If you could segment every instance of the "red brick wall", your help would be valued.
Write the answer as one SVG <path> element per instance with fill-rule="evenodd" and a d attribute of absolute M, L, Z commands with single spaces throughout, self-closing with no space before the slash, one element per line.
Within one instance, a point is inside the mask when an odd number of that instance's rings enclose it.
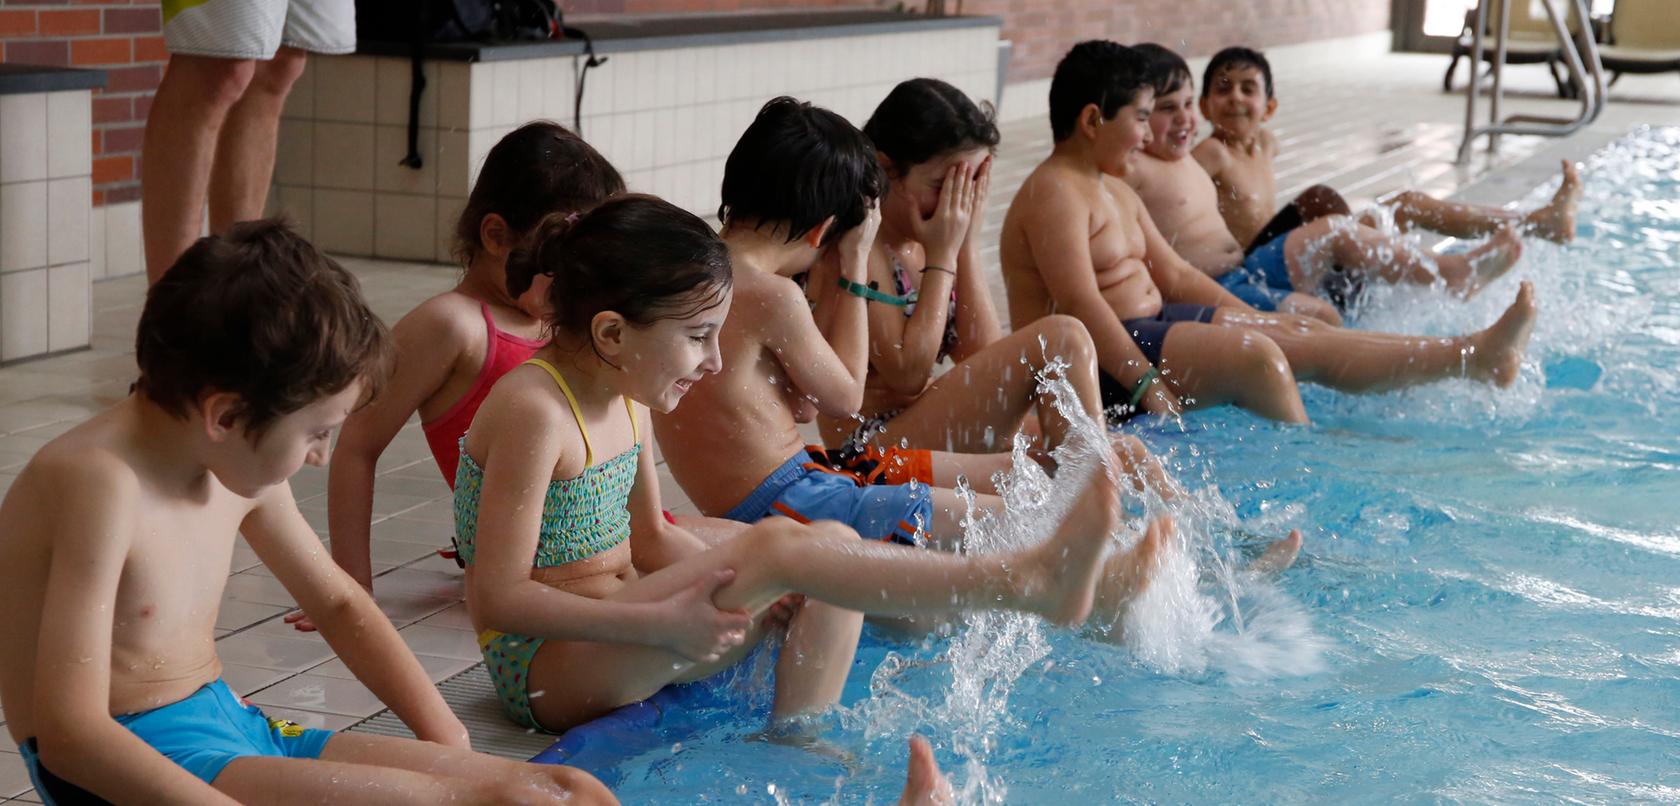
<path fill-rule="evenodd" d="M 0 1 L 0 62 L 26 63 L 96 68 L 108 71 L 107 87 L 94 91 L 92 105 L 92 174 L 94 204 L 133 200 L 139 197 L 138 167 L 145 119 L 167 58 L 161 31 L 161 14 L 157 0 L 71 0 L 20 2 Z"/>

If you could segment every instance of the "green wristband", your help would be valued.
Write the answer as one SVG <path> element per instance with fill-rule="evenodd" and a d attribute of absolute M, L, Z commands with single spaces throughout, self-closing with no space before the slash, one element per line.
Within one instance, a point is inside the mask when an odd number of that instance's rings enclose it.
<path fill-rule="evenodd" d="M 1150 367 L 1137 383 L 1132 394 L 1130 402 L 1130 406 L 1135 409 L 1146 393 L 1149 385 L 1158 378 L 1159 373 L 1156 367 Z"/>
<path fill-rule="evenodd" d="M 900 307 L 905 307 L 914 302 L 914 294 L 908 297 L 904 297 L 887 294 L 869 286 L 840 277 L 838 281 L 838 286 L 852 295 L 868 300 Z"/>

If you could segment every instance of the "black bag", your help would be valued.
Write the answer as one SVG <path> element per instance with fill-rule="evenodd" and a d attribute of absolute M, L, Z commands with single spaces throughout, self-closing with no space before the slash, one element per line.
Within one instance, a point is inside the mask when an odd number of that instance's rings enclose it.
<path fill-rule="evenodd" d="M 605 61 L 595 58 L 589 38 L 584 32 L 564 25 L 561 11 L 554 0 L 367 0 L 356 0 L 358 40 L 365 42 L 407 43 L 411 49 L 411 87 L 407 138 L 408 152 L 399 164 L 418 170 L 425 163 L 418 150 L 418 130 L 419 102 L 426 85 L 423 73 L 423 49 L 426 44 L 460 42 L 540 41 L 551 39 L 574 38 L 584 40 L 589 56 L 589 68 Z"/>

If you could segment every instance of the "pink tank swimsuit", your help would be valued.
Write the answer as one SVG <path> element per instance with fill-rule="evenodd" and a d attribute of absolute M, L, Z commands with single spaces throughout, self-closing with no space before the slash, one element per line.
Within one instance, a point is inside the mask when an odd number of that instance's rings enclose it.
<path fill-rule="evenodd" d="M 528 339 L 501 331 L 496 326 L 487 304 L 480 303 L 489 337 L 483 366 L 469 391 L 440 417 L 422 424 L 422 429 L 441 473 L 448 484 L 453 488 L 460 455 L 460 439 L 466 434 L 475 414 L 497 380 L 532 356 L 547 341 Z"/>

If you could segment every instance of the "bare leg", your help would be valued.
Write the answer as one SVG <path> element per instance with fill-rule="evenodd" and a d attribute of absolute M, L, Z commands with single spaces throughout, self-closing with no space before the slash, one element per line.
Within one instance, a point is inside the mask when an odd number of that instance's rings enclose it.
<path fill-rule="evenodd" d="M 862 613 L 843 609 L 817 601 L 807 601 L 789 624 L 786 641 L 777 663 L 775 675 L 775 694 L 772 718 L 778 720 L 824 710 L 839 701 L 855 655 L 863 618 Z"/>
<path fill-rule="evenodd" d="M 1022 419 L 1036 407 L 1047 447 L 1053 448 L 1065 440 L 1070 427 L 1046 396 L 1039 395 L 1036 374 L 1046 366 L 1046 356 L 1068 363 L 1067 376 L 1086 412 L 1100 418 L 1101 400 L 1095 369 L 1095 350 L 1082 323 L 1066 315 L 1053 315 L 1039 320 L 980 350 L 934 381 L 917 400 L 889 422 L 886 441 L 908 440 L 909 444 L 965 453 L 983 453 L 1008 450 L 1008 439 L 1019 429 Z"/>
<path fill-rule="evenodd" d="M 1234 404 L 1268 419 L 1297 424 L 1308 422 L 1290 363 L 1285 354 L 1268 336 L 1256 330 L 1221 326 L 1219 317 L 1233 309 L 1221 309 L 1213 324 L 1181 321 L 1170 329 L 1162 345 L 1160 367 L 1167 382 L 1187 405 L 1201 407 Z M 1287 317 L 1291 320 L 1311 321 L 1328 328 L 1317 320 Z"/>
<path fill-rule="evenodd" d="M 1318 319 L 1334 326 L 1342 326 L 1344 321 L 1338 310 L 1328 301 L 1319 297 L 1292 291 L 1278 306 L 1278 312 L 1300 315 Z"/>
<path fill-rule="evenodd" d="M 421 741 L 364 734 L 340 733 L 330 739 L 319 760 L 248 756 L 234 760 L 214 779 L 215 788 L 242 803 L 274 804 L 342 802 L 350 791 L 358 804 L 485 804 L 567 800 L 574 803 L 617 803 L 607 788 L 587 773 L 570 767 L 530 764 Z"/>
<path fill-rule="evenodd" d="M 1464 255 L 1432 255 L 1403 240 L 1345 217 L 1327 217 L 1303 225 L 1287 235 L 1284 252 L 1292 283 L 1299 289 L 1317 289 L 1327 274 L 1334 268 L 1386 282 L 1431 285 L 1439 278 L 1450 288 L 1467 296 L 1502 274 L 1515 264 L 1521 253 L 1520 240 L 1510 228 L 1499 230 L 1495 237 Z"/>
<path fill-rule="evenodd" d="M 303 69 L 306 57 L 304 52 L 290 47 L 280 47 L 272 59 L 257 63 L 247 88 L 236 104 L 228 111 L 217 141 L 208 194 L 210 232 L 224 234 L 235 222 L 261 218 L 274 167 L 279 119 L 286 98 Z"/>
<path fill-rule="evenodd" d="M 954 794 L 949 782 L 939 770 L 930 744 L 920 736 L 910 738 L 906 783 L 899 802 L 900 806 L 953 806 L 955 802 Z"/>
<path fill-rule="evenodd" d="M 1573 240 L 1575 233 L 1575 213 L 1581 191 L 1580 179 L 1575 165 L 1567 160 L 1563 162 L 1563 182 L 1551 201 L 1545 206 L 1526 214 L 1495 208 L 1444 201 L 1416 191 L 1404 191 L 1382 202 L 1393 209 L 1395 221 L 1402 229 L 1421 228 L 1455 237 L 1470 238 L 1487 235 L 1507 226 L 1519 226 L 1524 234 L 1531 234 L 1558 243 L 1567 243 Z"/>
<path fill-rule="evenodd" d="M 1531 285 L 1525 281 L 1513 303 L 1495 324 L 1479 333 L 1453 338 L 1416 337 L 1333 328 L 1311 319 L 1221 308 L 1215 318 L 1215 324 L 1248 329 L 1267 335 L 1281 349 L 1296 377 L 1348 392 L 1373 392 L 1454 377 L 1467 377 L 1503 387 L 1515 382 L 1537 312 Z"/>
<path fill-rule="evenodd" d="M 1154 573 L 1156 560 L 1165 541 L 1173 537 L 1171 521 L 1163 519 L 1151 524 L 1141 539 L 1129 551 L 1111 556 L 1104 564 L 1102 579 L 1099 583 L 1091 617 L 1098 624 L 1111 625 L 1117 623 L 1130 605 L 1146 588 Z"/>
<path fill-rule="evenodd" d="M 172 57 L 153 101 L 144 136 L 141 168 L 143 233 L 148 280 L 154 283 L 199 236 L 218 136 L 230 109 L 237 103 L 251 79 L 256 65 L 252 61 L 178 55 Z"/>
<path fill-rule="evenodd" d="M 804 525 L 777 517 L 756 524 L 733 541 L 632 581 L 613 593 L 611 599 L 626 602 L 659 601 L 714 576 L 720 569 L 735 569 L 735 581 L 718 589 L 713 600 L 719 609 L 759 612 L 784 594 L 795 590 L 838 607 L 874 613 L 903 615 L 977 608 L 1001 608 L 1037 613 L 1061 624 L 1078 624 L 1088 615 L 1101 567 L 1100 559 L 1119 517 L 1118 493 L 1106 473 L 1098 472 L 1051 540 L 1020 551 L 977 556 L 961 556 L 861 541 L 853 530 L 830 521 Z M 642 699 L 697 667 L 665 649 L 644 645 L 549 641 L 539 649 L 530 667 L 530 687 L 547 693 L 531 702 L 538 722 L 551 728 L 571 725 L 626 703 Z"/>
<path fill-rule="evenodd" d="M 1302 545 L 1302 534 L 1298 529 L 1291 531 L 1286 538 L 1272 543 L 1260 556 L 1246 566 L 1247 570 L 1254 573 L 1264 575 L 1275 575 L 1292 566 Z"/>

